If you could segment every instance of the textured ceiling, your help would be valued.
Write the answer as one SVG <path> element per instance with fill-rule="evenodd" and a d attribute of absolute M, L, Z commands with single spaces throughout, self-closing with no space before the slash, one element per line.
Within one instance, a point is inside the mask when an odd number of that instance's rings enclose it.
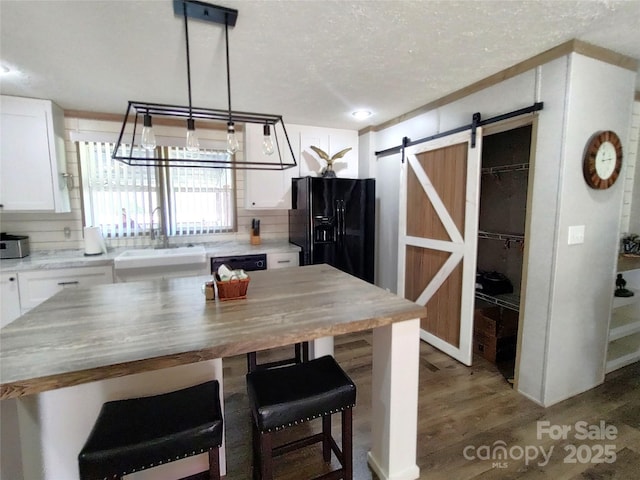
<path fill-rule="evenodd" d="M 405 113 L 573 38 L 607 48 L 640 59 L 640 0 L 440 1 L 215 0 L 217 4 L 239 9 L 238 23 L 230 31 L 232 109 L 284 115 L 285 122 L 359 129 L 371 124 L 375 125 Z M 0 76 L 1 93 L 52 99 L 65 109 L 123 114 L 128 100 L 187 105 L 184 29 L 182 18 L 174 16 L 171 0 L 145 0 L 24 1 L 0 0 L 0 60 L 20 72 Z M 226 109 L 226 81 L 224 63 L 224 27 L 192 20 L 189 24 L 194 106 Z M 354 120 L 350 112 L 357 108 L 367 108 L 375 114 L 365 121 Z"/>

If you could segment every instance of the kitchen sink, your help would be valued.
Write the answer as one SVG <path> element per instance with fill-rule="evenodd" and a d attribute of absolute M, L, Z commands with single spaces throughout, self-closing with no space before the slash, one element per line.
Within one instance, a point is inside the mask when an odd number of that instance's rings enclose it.
<path fill-rule="evenodd" d="M 193 246 L 191 247 L 163 248 L 164 249 L 133 249 L 124 251 L 114 258 L 114 266 L 116 270 L 121 269 L 127 269 L 172 266 L 199 264 L 206 264 L 207 259 L 206 254 L 206 249 L 202 246 Z"/>

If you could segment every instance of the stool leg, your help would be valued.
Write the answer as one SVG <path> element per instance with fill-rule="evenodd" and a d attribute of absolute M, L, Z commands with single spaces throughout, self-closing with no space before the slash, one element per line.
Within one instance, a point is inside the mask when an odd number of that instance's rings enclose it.
<path fill-rule="evenodd" d="M 322 441 L 323 459 L 328 464 L 331 460 L 331 415 L 329 414 L 322 417 L 322 430 L 323 434 Z"/>
<path fill-rule="evenodd" d="M 343 463 L 344 475 L 344 480 L 353 480 L 352 443 L 352 408 L 348 408 L 342 411 L 342 450 L 344 465 Z"/>
<path fill-rule="evenodd" d="M 252 464 L 253 480 L 260 480 L 260 466 L 261 462 L 259 454 L 260 442 L 260 435 L 255 423 L 252 423 L 252 457 L 253 461 Z"/>
<path fill-rule="evenodd" d="M 209 474 L 210 480 L 220 480 L 219 454 L 219 448 L 214 448 L 209 451 Z"/>
<path fill-rule="evenodd" d="M 260 432 L 259 436 L 260 438 L 260 450 L 259 454 L 260 458 L 260 464 L 261 480 L 273 480 L 273 472 L 272 441 L 272 434 L 269 432 Z"/>
<path fill-rule="evenodd" d="M 256 370 L 257 368 L 257 353 L 255 352 L 250 352 L 248 353 L 247 354 L 247 370 L 248 372 L 252 372 Z"/>

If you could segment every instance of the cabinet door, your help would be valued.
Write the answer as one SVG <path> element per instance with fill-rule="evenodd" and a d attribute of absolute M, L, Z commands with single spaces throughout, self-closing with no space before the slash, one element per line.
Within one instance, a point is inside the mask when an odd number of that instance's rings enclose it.
<path fill-rule="evenodd" d="M 245 170 L 245 209 L 281 209 L 288 210 L 291 206 L 291 179 L 298 176 L 299 169 L 295 167 L 284 170 Z M 277 161 L 273 156 L 267 156 L 262 152 L 263 130 L 262 125 L 254 124 L 245 124 L 245 156 L 247 160 L 258 162 L 266 162 L 273 163 Z M 278 135 L 280 148 L 283 154 L 283 161 L 290 162 L 291 156 L 283 136 L 283 132 L 279 130 L 274 133 Z M 296 145 L 295 136 L 292 132 L 288 132 L 290 141 L 295 153 Z M 279 155 L 274 152 L 274 156 Z"/>
<path fill-rule="evenodd" d="M 312 145 L 318 147 L 331 157 L 345 148 L 352 147 L 342 158 L 334 161 L 333 168 L 338 178 L 358 178 L 358 131 L 315 127 L 302 127 L 300 143 L 300 176 L 321 176 L 322 170 L 326 168 L 326 161 L 319 158 L 317 154 L 309 147 Z"/>
<path fill-rule="evenodd" d="M 299 266 L 299 252 L 283 252 L 281 253 L 271 253 L 267 254 L 267 269 L 274 269 L 290 267 L 295 267 Z"/>
<path fill-rule="evenodd" d="M 18 273 L 19 288 L 21 303 L 22 314 L 38 305 L 60 291 L 64 288 L 76 288 L 80 286 L 88 286 L 102 284 L 113 283 L 113 269 L 109 266 L 104 266 L 100 267 L 89 267 L 49 270 L 43 270 L 24 272 Z"/>
<path fill-rule="evenodd" d="M 64 142 L 61 131 L 63 118 L 58 106 L 54 109 L 51 101 L 1 96 L 0 171 L 0 204 L 5 211 L 47 211 L 66 212 L 70 211 L 66 181 L 60 176 L 59 165 L 64 165 Z"/>
<path fill-rule="evenodd" d="M 9 273 L 4 273 L 0 274 L 0 328 L 7 325 L 20 316 L 20 302 L 18 286 L 17 274 L 13 272 Z"/>

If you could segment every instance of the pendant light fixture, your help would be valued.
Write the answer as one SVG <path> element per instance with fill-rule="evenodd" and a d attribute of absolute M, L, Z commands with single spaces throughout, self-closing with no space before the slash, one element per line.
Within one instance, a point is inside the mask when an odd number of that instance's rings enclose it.
<path fill-rule="evenodd" d="M 157 144 L 156 141 L 155 134 L 152 127 L 152 121 L 151 117 L 148 113 L 144 115 L 143 127 L 141 137 L 141 145 L 143 149 L 150 150 L 154 150 Z"/>
<path fill-rule="evenodd" d="M 129 101 L 118 140 L 112 158 L 132 166 L 181 166 L 218 168 L 272 170 L 283 170 L 297 166 L 294 153 L 281 115 L 232 111 L 229 44 L 228 28 L 235 26 L 238 15 L 238 10 L 209 4 L 195 0 L 173 0 L 174 14 L 182 16 L 184 21 L 187 71 L 188 106 L 183 106 L 135 101 Z M 207 22 L 224 25 L 225 31 L 227 90 L 227 110 L 196 107 L 192 105 L 191 76 L 188 19 L 195 19 Z M 186 127 L 185 136 L 185 153 L 183 158 L 173 158 L 169 159 L 152 155 L 161 153 L 156 149 L 156 137 L 152 128 L 152 117 L 158 122 L 162 120 L 173 125 L 176 119 Z M 258 158 L 245 158 L 239 161 L 236 157 L 240 146 L 236 126 L 249 123 L 260 124 L 263 128 L 262 156 Z M 226 155 L 209 155 L 201 152 L 196 121 L 199 129 L 208 128 L 226 128 Z M 140 121 L 142 121 L 142 132 L 138 143 L 136 135 Z M 279 156 L 272 155 L 277 152 Z"/>
<path fill-rule="evenodd" d="M 189 118 L 187 119 L 186 142 L 186 150 L 192 154 L 199 152 L 199 140 L 195 128 L 195 122 L 192 115 L 192 100 L 191 77 L 190 59 L 189 38 L 188 28 L 187 3 L 182 3 L 183 11 L 185 34 L 186 57 L 187 67 L 188 102 L 189 112 Z"/>
<path fill-rule="evenodd" d="M 263 137 L 262 150 L 265 155 L 271 155 L 275 152 L 273 141 L 271 135 L 271 130 L 269 125 L 265 124 L 263 128 Z"/>

